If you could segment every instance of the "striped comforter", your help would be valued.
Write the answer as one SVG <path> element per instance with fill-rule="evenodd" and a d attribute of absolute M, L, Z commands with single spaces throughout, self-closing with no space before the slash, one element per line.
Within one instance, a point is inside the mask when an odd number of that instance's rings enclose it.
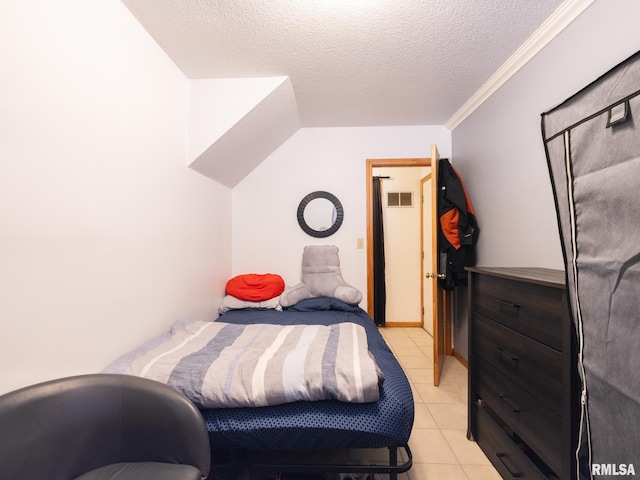
<path fill-rule="evenodd" d="M 255 324 L 244 325 L 219 322 L 193 322 L 187 323 L 177 322 L 163 342 L 133 360 L 124 373 L 141 376 L 172 385 L 201 407 L 208 408 L 269 406 L 302 400 L 308 401 L 330 399 L 348 402 L 373 402 L 378 400 L 382 376 L 368 348 L 366 333 L 362 326 L 349 322 L 332 325 L 289 325 Z"/>

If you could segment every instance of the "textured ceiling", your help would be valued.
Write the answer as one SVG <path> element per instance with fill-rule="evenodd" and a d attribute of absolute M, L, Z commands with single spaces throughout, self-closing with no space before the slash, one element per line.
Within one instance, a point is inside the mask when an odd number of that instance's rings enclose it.
<path fill-rule="evenodd" d="M 561 4 L 561 0 L 177 0 L 121 0 L 185 74 L 191 79 L 280 76 L 289 76 L 298 107 L 301 127 L 335 126 L 444 125 L 455 113 Z"/>

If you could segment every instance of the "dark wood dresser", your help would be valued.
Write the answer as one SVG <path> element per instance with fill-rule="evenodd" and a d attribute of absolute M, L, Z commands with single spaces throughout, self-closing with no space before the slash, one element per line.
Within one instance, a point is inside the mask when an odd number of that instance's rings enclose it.
<path fill-rule="evenodd" d="M 575 476 L 575 453 L 578 404 L 574 330 L 570 319 L 564 271 L 535 268 L 475 268 L 468 268 L 469 280 L 469 411 L 468 435 L 476 441 L 503 478 L 572 480 Z"/>

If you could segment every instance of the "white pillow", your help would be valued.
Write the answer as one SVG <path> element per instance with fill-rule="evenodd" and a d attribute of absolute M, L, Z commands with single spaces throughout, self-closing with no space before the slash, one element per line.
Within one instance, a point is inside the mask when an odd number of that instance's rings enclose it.
<path fill-rule="evenodd" d="M 260 301 L 257 302 L 242 300 L 231 295 L 226 295 L 222 300 L 219 307 L 219 314 L 222 314 L 230 310 L 243 309 L 273 309 L 281 311 L 282 308 L 279 302 L 279 295 L 268 300 Z"/>

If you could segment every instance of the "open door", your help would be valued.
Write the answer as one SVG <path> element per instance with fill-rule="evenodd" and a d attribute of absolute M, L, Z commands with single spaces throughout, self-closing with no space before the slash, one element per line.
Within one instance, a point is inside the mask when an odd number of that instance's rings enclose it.
<path fill-rule="evenodd" d="M 433 302 L 432 281 L 426 278 L 426 274 L 434 271 L 432 264 L 432 223 L 431 192 L 432 174 L 430 173 L 420 179 L 421 197 L 420 209 L 421 257 L 422 262 L 421 269 L 421 303 L 422 325 L 424 330 L 433 338 L 433 318 L 432 306 Z"/>
<path fill-rule="evenodd" d="M 426 277 L 431 279 L 432 284 L 433 304 L 433 341 L 434 385 L 439 385 L 444 362 L 445 348 L 445 292 L 439 285 L 438 279 L 443 278 L 444 274 L 439 272 L 440 262 L 439 255 L 440 251 L 440 247 L 438 243 L 439 219 L 438 210 L 438 163 L 440 159 L 437 147 L 434 143 L 431 147 L 431 206 L 432 210 L 431 214 L 432 226 L 432 272 L 426 274 Z"/>

